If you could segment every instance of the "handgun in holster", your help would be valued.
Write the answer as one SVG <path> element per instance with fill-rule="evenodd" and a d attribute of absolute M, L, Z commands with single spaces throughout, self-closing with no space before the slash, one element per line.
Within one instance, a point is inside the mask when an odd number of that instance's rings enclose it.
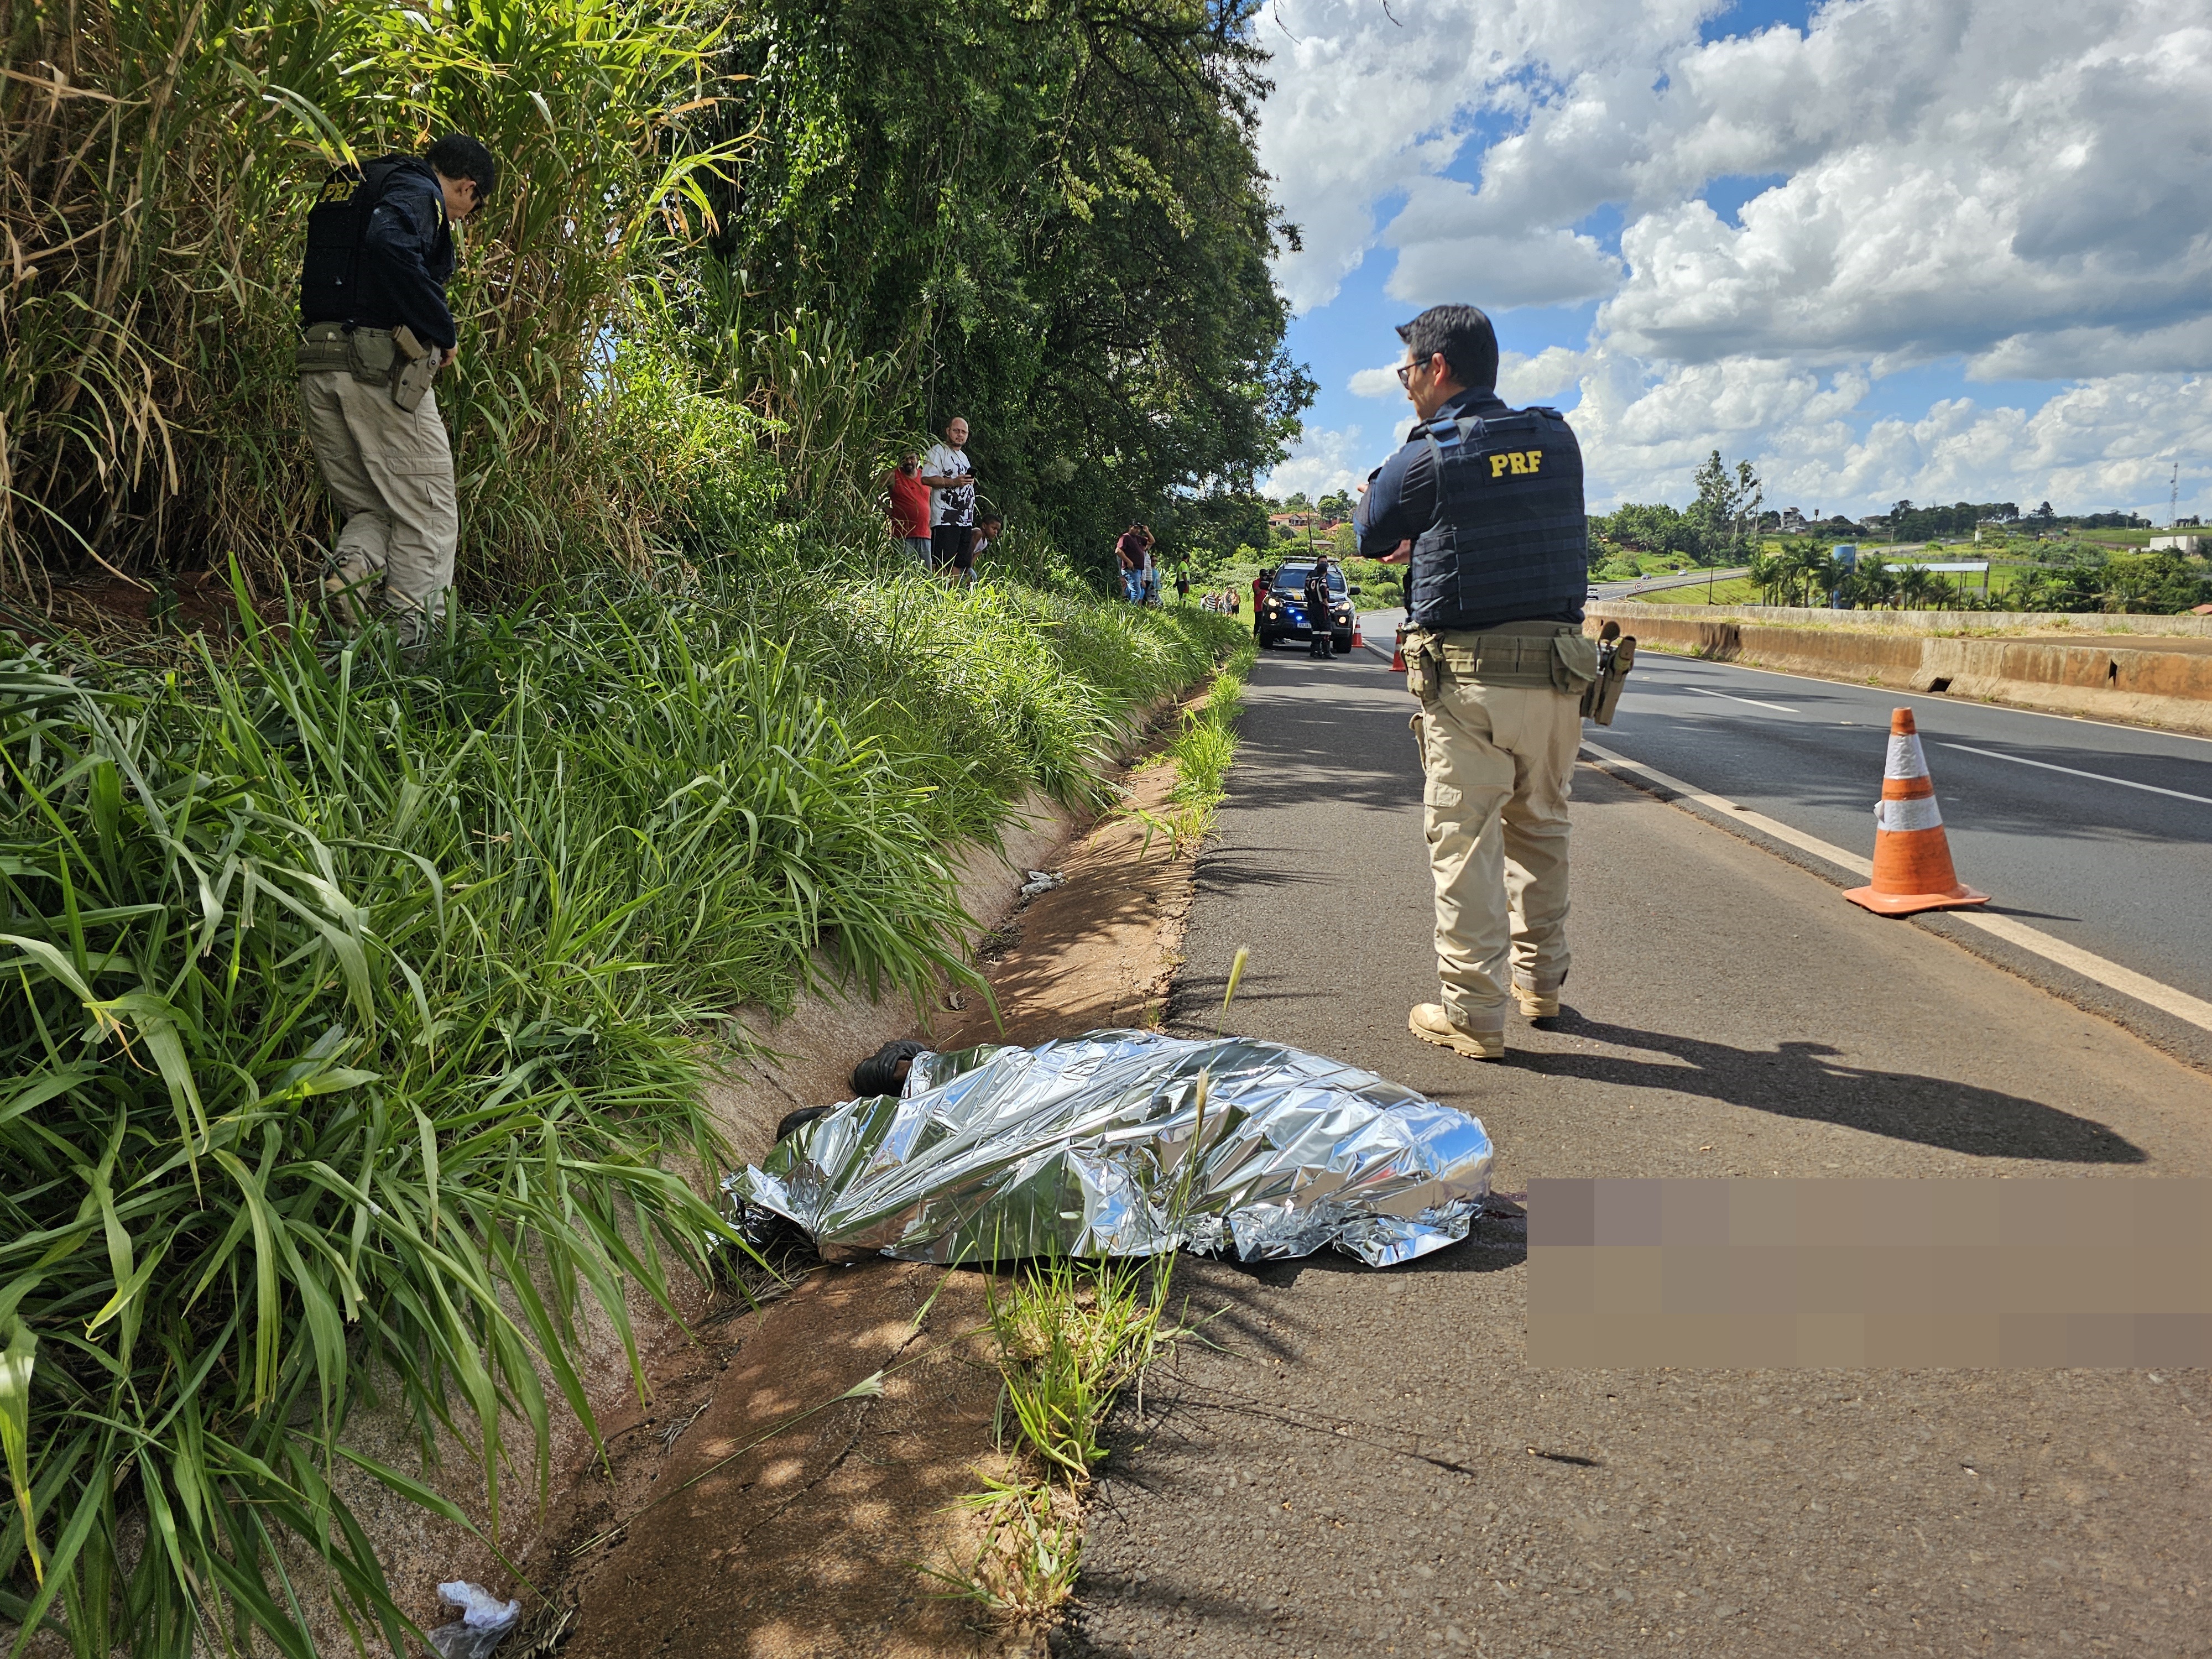
<path fill-rule="evenodd" d="M 1635 636 L 1622 636 L 1617 622 L 1605 623 L 1599 636 L 1598 675 L 1583 690 L 1581 708 L 1582 715 L 1602 726 L 1611 725 L 1628 673 L 1632 670 L 1636 652 Z"/>
<path fill-rule="evenodd" d="M 417 408 L 430 388 L 441 362 L 441 353 L 424 346 L 409 326 L 402 323 L 392 330 L 392 338 L 397 349 L 392 374 L 392 400 L 404 411 L 411 412 Z"/>

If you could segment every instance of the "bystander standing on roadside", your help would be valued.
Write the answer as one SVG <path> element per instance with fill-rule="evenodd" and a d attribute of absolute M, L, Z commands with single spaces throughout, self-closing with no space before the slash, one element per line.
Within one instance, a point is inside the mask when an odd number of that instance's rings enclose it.
<path fill-rule="evenodd" d="M 1139 525 L 1139 528 L 1142 539 L 1142 565 L 1141 597 L 1144 603 L 1157 607 L 1161 602 L 1161 575 L 1157 556 L 1156 539 L 1149 526 Z"/>
<path fill-rule="evenodd" d="M 1581 632 L 1588 563 L 1582 453 L 1571 426 L 1554 409 L 1510 410 L 1495 392 L 1499 350 L 1491 319 L 1471 305 L 1435 306 L 1398 330 L 1408 358 L 1397 372 L 1418 416 L 1406 445 L 1371 476 L 1353 519 L 1362 553 L 1412 563 L 1410 627 L 1404 640 L 1408 688 L 1421 703 L 1413 724 L 1426 778 L 1425 834 L 1431 861 L 1440 1002 L 1413 1006 L 1407 1024 L 1417 1036 L 1474 1059 L 1502 1057 L 1506 1008 L 1514 1001 L 1530 1019 L 1556 1016 L 1567 969 L 1569 792 L 1581 733 L 1579 699 L 1597 672 L 1597 645 Z"/>
<path fill-rule="evenodd" d="M 921 482 L 933 491 L 931 525 L 933 566 L 942 574 L 952 572 L 960 556 L 966 553 L 972 538 L 976 498 L 975 473 L 963 449 L 970 431 L 966 418 L 956 416 L 945 424 L 943 441 L 933 447 L 923 459 Z"/>
<path fill-rule="evenodd" d="M 933 491 L 922 479 L 919 451 L 909 449 L 903 453 L 899 466 L 887 473 L 884 482 L 894 532 L 921 569 L 931 568 Z"/>
<path fill-rule="evenodd" d="M 1264 608 L 1266 598 L 1272 586 L 1273 577 L 1273 569 L 1261 568 L 1250 584 L 1254 613 L 1254 627 L 1256 637 Z"/>
<path fill-rule="evenodd" d="M 1133 522 L 1117 540 L 1115 550 L 1125 600 L 1133 605 L 1142 600 L 1142 576 L 1145 550 L 1141 526 Z"/>
<path fill-rule="evenodd" d="M 1179 604 L 1188 604 L 1191 586 L 1188 568 L 1179 568 L 1175 582 Z"/>
<path fill-rule="evenodd" d="M 296 357 L 303 423 L 327 487 L 344 517 L 325 568 L 324 586 L 339 616 L 358 624 L 372 595 L 405 649 L 425 645 L 453 582 L 459 526 L 452 450 L 431 382 L 458 355 L 458 331 L 444 293 L 459 254 L 452 226 L 469 217 L 492 193 L 499 168 L 490 152 L 473 137 L 449 133 L 418 158 L 394 154 L 331 174 L 309 213 L 300 289 L 302 334 Z"/>

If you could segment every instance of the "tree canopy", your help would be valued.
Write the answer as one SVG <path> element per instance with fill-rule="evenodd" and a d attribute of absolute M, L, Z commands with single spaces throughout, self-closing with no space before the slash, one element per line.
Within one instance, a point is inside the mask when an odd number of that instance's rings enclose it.
<path fill-rule="evenodd" d="M 858 354 L 890 360 L 917 420 L 933 429 L 964 415 L 984 495 L 1004 512 L 1040 517 L 1067 548 L 1104 559 L 1113 535 L 1133 519 L 1150 520 L 1165 539 L 1249 537 L 1253 477 L 1280 459 L 1314 386 L 1282 350 L 1287 314 L 1267 263 L 1285 237 L 1253 152 L 1264 58 L 1249 38 L 1255 0 L 1086 0 L 1060 8 L 1006 0 L 923 9 L 882 0 L 769 0 L 735 19 L 728 68 L 748 79 L 724 118 L 751 140 L 718 198 L 721 227 L 710 246 L 749 327 L 805 315 L 831 320 Z"/>

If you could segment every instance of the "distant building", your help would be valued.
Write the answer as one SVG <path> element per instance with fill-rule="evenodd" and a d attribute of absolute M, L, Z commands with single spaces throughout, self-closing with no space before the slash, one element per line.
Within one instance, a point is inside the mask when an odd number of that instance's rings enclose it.
<path fill-rule="evenodd" d="M 2150 538 L 2146 545 L 2148 550 L 2172 550 L 2193 556 L 2198 552 L 2203 538 L 2195 536 L 2169 535 Z"/>
<path fill-rule="evenodd" d="M 1781 517 L 1780 526 L 1781 532 L 1786 535 L 1802 534 L 1808 527 L 1808 521 L 1799 509 L 1794 507 L 1784 508 Z"/>

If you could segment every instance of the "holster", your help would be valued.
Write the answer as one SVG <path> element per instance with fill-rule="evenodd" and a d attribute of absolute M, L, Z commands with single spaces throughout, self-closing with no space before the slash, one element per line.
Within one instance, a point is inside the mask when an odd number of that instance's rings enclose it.
<path fill-rule="evenodd" d="M 1634 664 L 1637 643 L 1634 636 L 1623 636 L 1613 641 L 1606 641 L 1597 645 L 1598 674 L 1583 693 L 1581 713 L 1585 717 L 1604 726 L 1611 724 L 1627 677 Z"/>
<path fill-rule="evenodd" d="M 392 337 L 397 350 L 392 380 L 392 400 L 403 410 L 411 412 L 417 408 L 429 389 L 439 368 L 440 355 L 423 346 L 410 327 L 403 324 L 393 331 Z"/>

